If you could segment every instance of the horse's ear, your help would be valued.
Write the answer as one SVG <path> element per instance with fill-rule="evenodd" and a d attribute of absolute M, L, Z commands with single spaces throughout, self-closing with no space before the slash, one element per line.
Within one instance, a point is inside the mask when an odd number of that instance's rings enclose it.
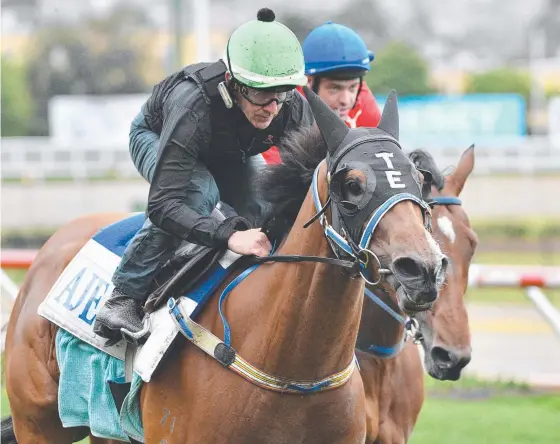
<path fill-rule="evenodd" d="M 391 135 L 394 139 L 399 140 L 399 117 L 398 110 L 397 95 L 396 91 L 392 89 L 389 94 L 386 101 L 378 128 L 381 129 Z"/>
<path fill-rule="evenodd" d="M 349 129 L 345 123 L 340 118 L 327 104 L 323 102 L 321 98 L 305 85 L 303 90 L 312 110 L 316 122 L 323 138 L 328 148 L 329 155 L 332 155 L 336 152 L 343 140 L 349 132 Z"/>
<path fill-rule="evenodd" d="M 474 168 L 475 155 L 474 144 L 464 151 L 454 172 L 446 178 L 446 190 L 456 196 L 459 196 L 465 184 L 468 177 L 472 172 Z"/>

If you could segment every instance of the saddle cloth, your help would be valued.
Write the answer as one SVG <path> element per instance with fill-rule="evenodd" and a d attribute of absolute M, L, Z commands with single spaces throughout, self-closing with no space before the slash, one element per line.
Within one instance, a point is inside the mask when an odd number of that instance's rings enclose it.
<path fill-rule="evenodd" d="M 93 332 L 93 324 L 97 313 L 111 294 L 113 287 L 111 278 L 128 244 L 146 220 L 144 214 L 136 214 L 106 227 L 93 236 L 71 261 L 59 277 L 38 309 L 38 314 L 90 345 L 124 362 L 126 344 L 124 339 L 110 347 L 105 347 L 106 339 L 98 336 Z M 165 305 L 150 315 L 151 335 L 143 346 L 139 348 L 134 358 L 133 370 L 146 382 L 150 381 L 152 375 L 179 331 Z M 228 250 L 209 271 L 208 275 L 182 299 L 182 304 L 188 314 L 198 314 L 210 296 L 229 274 L 233 265 L 240 256 Z M 184 243 L 178 250 L 184 251 L 196 245 Z M 217 217 L 224 217 L 218 210 L 214 210 Z"/>

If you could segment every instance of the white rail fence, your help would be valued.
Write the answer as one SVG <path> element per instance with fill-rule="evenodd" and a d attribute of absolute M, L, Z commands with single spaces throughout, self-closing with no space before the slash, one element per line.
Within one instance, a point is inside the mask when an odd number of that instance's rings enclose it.
<path fill-rule="evenodd" d="M 68 178 L 76 180 L 84 180 L 89 178 L 113 176 L 119 178 L 139 177 L 131 161 L 128 147 L 123 142 L 101 145 L 87 139 L 81 144 L 70 145 L 56 142 L 49 138 L 1 138 L 1 177 L 7 179 L 31 179 Z M 549 138 L 535 136 L 513 145 L 495 146 L 476 146 L 476 165 L 475 174 L 512 173 L 530 174 L 548 172 L 560 172 L 560 149 L 551 143 Z M 408 151 L 420 148 L 429 149 L 441 169 L 456 164 L 461 154 L 468 146 L 457 146 L 431 148 L 423 146 L 405 146 Z"/>

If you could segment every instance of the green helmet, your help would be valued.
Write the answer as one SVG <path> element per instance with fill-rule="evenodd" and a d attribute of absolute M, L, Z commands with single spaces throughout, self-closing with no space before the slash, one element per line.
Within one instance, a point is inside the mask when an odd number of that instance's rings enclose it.
<path fill-rule="evenodd" d="M 253 20 L 243 24 L 234 31 L 227 44 L 226 55 L 228 67 L 234 79 L 238 82 L 249 87 L 257 89 L 302 86 L 308 83 L 304 71 L 305 67 L 302 48 L 297 38 L 289 28 L 275 20 L 274 12 L 266 7 L 258 11 L 257 20 Z"/>

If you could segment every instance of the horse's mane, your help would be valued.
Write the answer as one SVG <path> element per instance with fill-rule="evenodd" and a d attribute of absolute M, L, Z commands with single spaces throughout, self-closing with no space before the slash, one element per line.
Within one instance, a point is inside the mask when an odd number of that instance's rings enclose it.
<path fill-rule="evenodd" d="M 265 227 L 277 226 L 273 230 L 283 232 L 280 236 L 289 230 L 295 221 L 311 184 L 314 171 L 319 164 L 327 156 L 327 147 L 317 127 L 313 126 L 289 133 L 278 145 L 282 163 L 267 166 L 258 186 L 263 196 L 266 196 L 266 201 L 271 204 L 271 209 L 265 220 Z"/>
<path fill-rule="evenodd" d="M 433 179 L 433 183 L 439 191 L 444 187 L 444 176 L 437 166 L 433 157 L 427 151 L 420 149 L 410 152 L 409 157 L 416 167 L 420 169 L 425 170 L 431 173 Z"/>

